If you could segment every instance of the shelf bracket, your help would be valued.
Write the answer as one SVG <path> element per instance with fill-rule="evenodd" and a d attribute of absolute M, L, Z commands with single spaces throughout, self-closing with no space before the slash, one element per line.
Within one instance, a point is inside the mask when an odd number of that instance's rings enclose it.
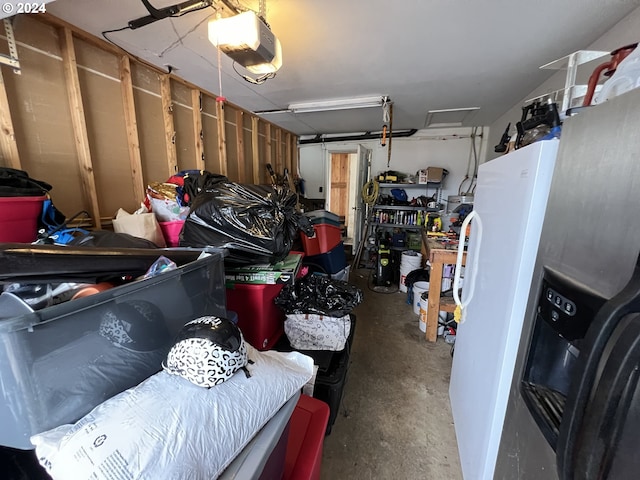
<path fill-rule="evenodd" d="M 538 67 L 541 69 L 560 70 L 566 70 L 565 84 L 563 90 L 557 90 L 538 97 L 527 100 L 526 103 L 546 97 L 551 97 L 555 102 L 560 93 L 562 96 L 562 104 L 559 110 L 562 115 L 570 108 L 576 106 L 571 103 L 577 98 L 584 97 L 587 89 L 587 85 L 575 85 L 577 70 L 579 66 L 610 54 L 610 52 L 600 51 L 581 50 L 572 53 L 566 56 Z"/>
<path fill-rule="evenodd" d="M 13 67 L 14 73 L 19 74 L 21 73 L 20 66 L 16 44 L 14 34 L 12 22 L 9 18 L 3 19 L 5 33 L 7 41 L 9 51 L 9 55 L 0 54 L 0 64 L 7 65 Z"/>

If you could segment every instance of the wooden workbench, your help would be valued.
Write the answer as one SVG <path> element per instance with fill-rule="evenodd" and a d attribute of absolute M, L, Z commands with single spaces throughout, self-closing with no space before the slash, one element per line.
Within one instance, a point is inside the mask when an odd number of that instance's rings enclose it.
<path fill-rule="evenodd" d="M 444 264 L 456 264 L 457 256 L 457 249 L 446 249 L 438 242 L 428 237 L 427 233 L 423 229 L 422 234 L 422 251 L 423 259 L 428 259 L 431 265 L 429 286 L 427 316 L 426 333 L 426 340 L 430 342 L 435 342 L 437 337 L 439 311 L 454 312 L 456 306 L 452 297 L 441 297 L 442 277 Z M 462 266 L 466 264 L 466 251 L 463 254 Z"/>

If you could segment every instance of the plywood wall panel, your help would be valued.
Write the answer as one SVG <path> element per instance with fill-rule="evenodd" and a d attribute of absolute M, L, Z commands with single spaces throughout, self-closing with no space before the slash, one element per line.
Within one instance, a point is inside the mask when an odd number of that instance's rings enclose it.
<path fill-rule="evenodd" d="M 75 38 L 74 41 L 77 65 L 79 69 L 83 69 L 91 71 L 96 74 L 101 74 L 114 80 L 119 79 L 119 73 L 118 58 L 112 54 L 101 49 L 96 46 L 78 38 Z"/>
<path fill-rule="evenodd" d="M 196 157 L 196 151 L 194 143 L 193 114 L 191 103 L 191 90 L 181 83 L 171 80 L 171 92 L 173 103 L 173 114 L 175 133 L 175 139 L 177 154 L 178 170 L 199 169 L 199 163 Z"/>
<path fill-rule="evenodd" d="M 202 100 L 203 111 L 202 112 L 203 136 L 203 144 L 205 159 L 205 169 L 210 172 L 215 173 L 219 173 L 218 146 L 218 130 L 216 112 L 216 102 L 214 98 L 208 95 L 203 95 Z"/>
<path fill-rule="evenodd" d="M 82 194 L 80 175 L 76 159 L 76 153 L 61 58 L 19 45 L 17 47 L 21 65 L 21 75 L 16 75 L 10 68 L 3 66 L 3 76 L 10 106 L 15 136 L 21 160 L 21 168 L 27 171 L 31 177 L 50 183 L 53 187 L 50 193 L 57 207 L 64 213 L 88 209 L 88 205 Z"/>
<path fill-rule="evenodd" d="M 225 113 L 226 154 L 226 175 L 231 181 L 238 182 L 240 181 L 238 164 L 239 160 L 237 148 L 237 131 L 236 127 L 237 109 L 236 109 L 229 105 L 225 105 L 224 109 Z"/>
<path fill-rule="evenodd" d="M 145 186 L 152 182 L 163 182 L 170 177 L 167 166 L 167 151 L 165 146 L 164 123 L 162 109 L 162 101 L 160 95 L 160 75 L 141 65 L 131 61 L 134 100 L 136 108 L 136 116 L 141 157 L 143 180 Z"/>
<path fill-rule="evenodd" d="M 253 152 L 252 117 L 245 114 L 243 117 L 243 126 L 242 131 L 243 139 L 244 173 L 244 183 L 253 183 Z"/>
<path fill-rule="evenodd" d="M 79 67 L 78 74 L 82 93 L 94 175 L 100 211 L 103 217 L 113 217 L 119 208 L 132 212 L 138 208 L 130 167 L 127 134 L 125 124 L 120 82 L 91 72 Z M 82 44 L 76 39 L 76 44 Z"/>

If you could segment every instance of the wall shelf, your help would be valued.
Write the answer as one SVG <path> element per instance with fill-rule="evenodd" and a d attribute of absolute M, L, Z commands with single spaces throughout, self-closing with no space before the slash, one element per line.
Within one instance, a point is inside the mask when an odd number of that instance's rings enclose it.
<path fill-rule="evenodd" d="M 423 229 L 424 225 L 408 225 L 388 223 L 382 223 L 372 222 L 372 226 L 374 226 L 384 228 L 394 228 L 406 230 L 419 230 Z"/>
<path fill-rule="evenodd" d="M 429 182 L 425 184 L 405 183 L 379 183 L 379 188 L 407 188 L 411 189 L 416 188 L 424 188 L 422 189 L 431 188 L 439 188 L 442 186 L 442 182 Z"/>
<path fill-rule="evenodd" d="M 419 206 L 389 205 L 374 205 L 373 208 L 379 210 L 396 210 L 419 211 L 425 211 L 431 213 L 440 212 L 440 210 L 436 209 Z"/>

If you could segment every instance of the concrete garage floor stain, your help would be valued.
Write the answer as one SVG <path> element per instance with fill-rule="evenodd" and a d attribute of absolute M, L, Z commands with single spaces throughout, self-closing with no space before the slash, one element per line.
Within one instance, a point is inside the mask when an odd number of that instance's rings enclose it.
<path fill-rule="evenodd" d="M 454 480 L 462 478 L 448 396 L 449 377 L 451 366 L 450 346 L 440 338 L 435 344 L 427 342 L 419 329 L 418 316 L 413 313 L 412 306 L 406 303 L 406 293 L 376 293 L 368 288 L 369 270 L 351 272 L 350 282 L 361 288 L 364 294 L 364 302 L 353 311 L 357 316 L 357 325 L 350 358 L 350 363 L 341 406 L 330 435 L 325 437 L 321 476 L 322 480 L 353 479 Z"/>

